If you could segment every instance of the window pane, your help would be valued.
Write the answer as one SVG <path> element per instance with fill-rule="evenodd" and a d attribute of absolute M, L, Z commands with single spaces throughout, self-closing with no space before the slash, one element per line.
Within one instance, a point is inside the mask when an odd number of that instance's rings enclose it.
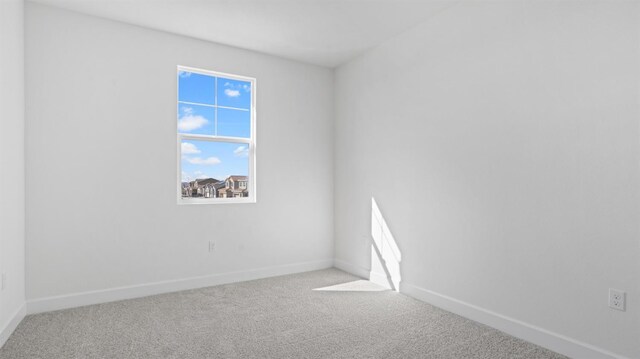
<path fill-rule="evenodd" d="M 215 108 L 211 107 L 195 105 L 179 104 L 178 109 L 178 131 L 181 133 L 215 135 Z"/>
<path fill-rule="evenodd" d="M 228 109 L 222 108 L 218 108 L 217 127 L 217 135 L 222 136 L 234 137 L 251 138 L 251 115 L 250 111 Z"/>
<path fill-rule="evenodd" d="M 249 145 L 242 143 L 233 143 L 193 140 L 183 140 L 181 144 L 182 198 L 240 198 L 249 196 L 248 176 L 249 172 Z"/>
<path fill-rule="evenodd" d="M 179 101 L 192 102 L 215 105 L 215 77 L 201 74 L 183 71 L 179 71 L 178 76 L 178 97 Z"/>
<path fill-rule="evenodd" d="M 218 104 L 219 106 L 223 106 L 246 109 L 250 109 L 251 105 L 251 82 L 241 81 L 223 78 L 218 78 L 217 96 Z"/>

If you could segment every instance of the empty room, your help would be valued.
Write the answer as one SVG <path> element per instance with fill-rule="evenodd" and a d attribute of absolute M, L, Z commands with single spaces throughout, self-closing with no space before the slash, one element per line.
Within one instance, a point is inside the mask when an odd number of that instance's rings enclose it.
<path fill-rule="evenodd" d="M 0 359 L 203 358 L 640 359 L 640 0 L 0 0 Z"/>

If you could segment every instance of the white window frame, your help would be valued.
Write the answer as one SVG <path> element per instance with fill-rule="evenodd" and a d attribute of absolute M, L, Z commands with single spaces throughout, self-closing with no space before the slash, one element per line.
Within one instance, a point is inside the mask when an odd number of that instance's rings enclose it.
<path fill-rule="evenodd" d="M 176 120 L 175 128 L 177 136 L 177 204 L 227 204 L 256 203 L 257 199 L 256 194 L 256 90 L 256 79 L 249 77 L 213 71 L 178 65 L 176 73 L 176 110 L 175 114 Z M 179 107 L 181 103 L 199 105 L 203 104 L 179 101 L 179 78 L 178 74 L 182 71 L 211 76 L 243 81 L 251 83 L 251 120 L 250 127 L 251 138 L 230 137 L 211 135 L 187 134 L 179 133 L 177 124 Z M 182 170 L 181 166 L 182 162 L 181 144 L 183 140 L 192 140 L 235 143 L 242 143 L 248 145 L 249 151 L 248 157 L 249 161 L 247 188 L 249 191 L 249 197 L 233 198 L 195 198 L 191 197 L 187 198 L 182 198 Z M 209 103 L 203 105 L 213 107 Z M 217 180 L 225 181 L 226 178 Z M 223 105 L 219 108 L 225 108 Z"/>

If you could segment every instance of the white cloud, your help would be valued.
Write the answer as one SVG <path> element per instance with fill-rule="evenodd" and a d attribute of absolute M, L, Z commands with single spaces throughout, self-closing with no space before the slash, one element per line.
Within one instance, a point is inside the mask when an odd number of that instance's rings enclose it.
<path fill-rule="evenodd" d="M 193 115 L 189 114 L 182 117 L 178 120 L 178 129 L 185 132 L 192 131 L 200 128 L 207 124 L 209 121 L 203 117 L 198 115 Z"/>
<path fill-rule="evenodd" d="M 237 83 L 239 84 L 235 84 L 228 82 L 227 81 L 224 85 L 225 88 L 224 93 L 229 97 L 237 97 L 241 95 L 240 90 L 244 90 L 244 92 L 250 92 L 251 88 L 250 84 L 245 83 L 243 84 Z"/>
<path fill-rule="evenodd" d="M 210 177 L 208 176 L 204 173 L 201 171 L 194 171 L 193 173 L 196 179 L 202 179 Z"/>
<path fill-rule="evenodd" d="M 225 89 L 224 92 L 228 97 L 236 97 L 240 96 L 240 92 L 238 90 L 232 89 Z"/>
<path fill-rule="evenodd" d="M 199 157 L 195 157 L 191 158 L 188 158 L 185 160 L 191 164 L 198 165 L 216 165 L 221 163 L 220 159 L 216 157 L 209 157 L 204 159 Z"/>
<path fill-rule="evenodd" d="M 183 171 L 181 172 L 182 182 L 190 182 L 192 180 L 191 176 L 190 176 L 185 172 Z"/>
<path fill-rule="evenodd" d="M 240 157 L 246 157 L 248 156 L 248 152 L 249 150 L 247 146 L 238 146 L 234 151 L 235 156 Z"/>
<path fill-rule="evenodd" d="M 202 152 L 192 143 L 186 142 L 182 142 L 181 145 L 181 151 L 183 155 L 193 154 L 197 154 Z"/>

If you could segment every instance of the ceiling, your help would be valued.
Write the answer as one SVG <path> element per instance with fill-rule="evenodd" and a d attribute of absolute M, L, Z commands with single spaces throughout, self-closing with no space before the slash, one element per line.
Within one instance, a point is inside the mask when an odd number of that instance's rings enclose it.
<path fill-rule="evenodd" d="M 308 63 L 329 67 L 335 67 L 353 58 L 364 51 L 414 26 L 454 4 L 454 0 L 231 0 L 31 0 L 35 2 L 91 15 L 228 45 L 244 48 Z"/>

